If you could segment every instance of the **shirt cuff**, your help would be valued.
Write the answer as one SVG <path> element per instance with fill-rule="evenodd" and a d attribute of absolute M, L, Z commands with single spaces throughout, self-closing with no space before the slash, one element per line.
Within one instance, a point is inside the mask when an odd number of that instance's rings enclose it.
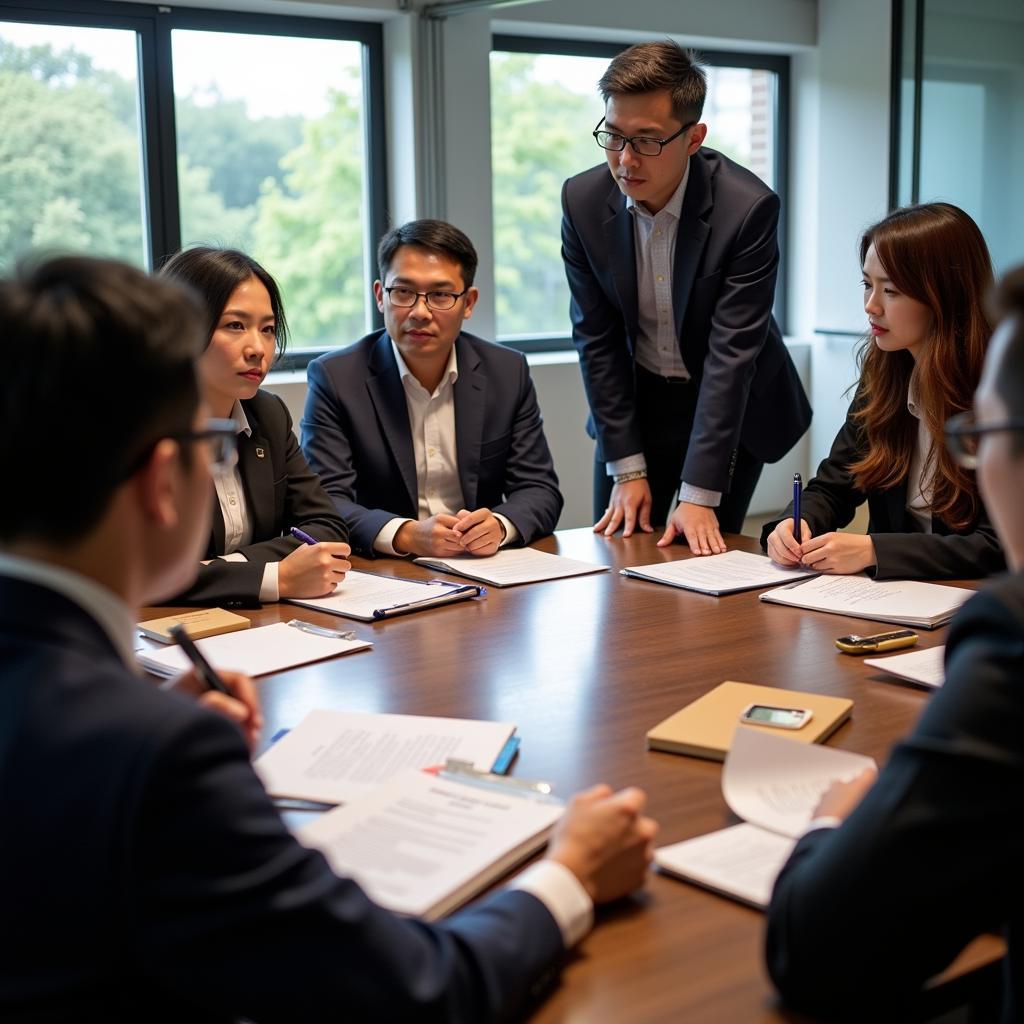
<path fill-rule="evenodd" d="M 679 502 L 686 502 L 709 507 L 718 507 L 721 501 L 722 492 L 702 488 L 683 482 L 680 487 L 678 497 Z"/>
<path fill-rule="evenodd" d="M 403 553 L 397 552 L 393 546 L 395 537 L 398 531 L 405 523 L 414 521 L 406 518 L 396 517 L 385 524 L 374 538 L 373 545 L 374 550 L 383 554 L 401 557 L 406 557 Z"/>
<path fill-rule="evenodd" d="M 606 474 L 609 476 L 642 471 L 646 472 L 647 467 L 645 456 L 641 453 L 637 453 L 620 459 L 606 462 Z"/>
<path fill-rule="evenodd" d="M 265 564 L 259 597 L 261 603 L 272 603 L 279 601 L 279 562 L 271 562 Z"/>
<path fill-rule="evenodd" d="M 567 949 L 577 944 L 593 928 L 594 910 L 593 903 L 585 889 L 572 871 L 564 865 L 549 859 L 544 859 L 529 867 L 510 882 L 508 888 L 528 892 L 541 901 L 556 921 Z"/>
<path fill-rule="evenodd" d="M 833 829 L 838 827 L 843 823 L 843 819 L 835 816 L 827 815 L 814 818 L 810 821 L 801 834 L 801 837 L 813 831 L 820 829 Z"/>
<path fill-rule="evenodd" d="M 240 552 L 233 552 L 233 553 L 217 556 L 221 560 L 229 562 L 244 562 L 248 561 L 245 555 Z"/>
<path fill-rule="evenodd" d="M 512 522 L 505 516 L 499 513 L 493 513 L 496 519 L 504 526 L 505 532 L 505 536 L 499 547 L 503 548 L 512 544 L 518 541 L 520 537 L 518 530 Z"/>

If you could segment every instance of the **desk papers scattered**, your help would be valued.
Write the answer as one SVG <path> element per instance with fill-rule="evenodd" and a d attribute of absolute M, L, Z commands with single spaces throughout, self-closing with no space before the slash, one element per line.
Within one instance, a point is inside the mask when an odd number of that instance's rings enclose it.
<path fill-rule="evenodd" d="M 321 849 L 336 872 L 354 878 L 375 902 L 396 912 L 432 920 L 451 912 L 543 845 L 563 811 L 562 802 L 532 797 L 515 790 L 504 792 L 416 772 L 405 772 L 344 807 L 335 808 L 297 833 L 303 844 Z"/>
<path fill-rule="evenodd" d="M 372 647 L 372 641 L 324 636 L 310 633 L 282 622 L 198 640 L 197 647 L 215 669 L 231 669 L 255 676 L 279 672 L 304 664 Z M 171 677 L 193 666 L 179 646 L 156 649 L 137 649 L 136 657 L 144 668 L 157 675 Z"/>
<path fill-rule="evenodd" d="M 351 570 L 329 596 L 322 598 L 300 599 L 286 599 L 291 603 L 336 615 L 369 621 L 381 619 L 480 596 L 481 588 L 470 585 L 461 585 L 439 581 L 425 581 L 404 579 Z"/>
<path fill-rule="evenodd" d="M 610 567 L 555 555 L 525 547 L 503 549 L 491 556 L 480 558 L 468 555 L 443 558 L 421 557 L 414 560 L 418 564 L 499 587 L 512 586 L 605 571 Z"/>
<path fill-rule="evenodd" d="M 732 549 L 724 553 L 702 557 L 694 557 L 625 568 L 619 571 L 623 575 L 664 584 L 715 596 L 747 590 L 774 586 L 815 575 L 812 569 L 787 569 L 778 565 L 766 556 Z"/>
<path fill-rule="evenodd" d="M 795 743 L 786 738 L 744 728 L 738 729 L 723 769 L 722 790 L 728 806 L 744 823 L 655 850 L 655 862 L 661 870 L 758 908 L 767 907 L 776 877 L 811 819 L 820 797 L 834 781 L 848 780 L 876 763 L 870 758 L 827 747 Z"/>
<path fill-rule="evenodd" d="M 865 664 L 889 673 L 899 678 L 934 689 L 942 686 L 944 682 L 944 659 L 945 645 L 879 658 L 866 658 Z"/>
<path fill-rule="evenodd" d="M 823 575 L 759 595 L 761 601 L 873 620 L 923 628 L 933 629 L 948 622 L 963 603 L 974 595 L 972 590 L 917 581 L 876 581 L 864 576 Z"/>
<path fill-rule="evenodd" d="M 337 804 L 358 798 L 402 772 L 441 765 L 450 757 L 470 762 L 480 771 L 489 771 L 516 729 L 512 723 L 405 715 L 356 713 L 314 710 L 254 762 L 254 767 L 268 792 L 274 796 Z"/>

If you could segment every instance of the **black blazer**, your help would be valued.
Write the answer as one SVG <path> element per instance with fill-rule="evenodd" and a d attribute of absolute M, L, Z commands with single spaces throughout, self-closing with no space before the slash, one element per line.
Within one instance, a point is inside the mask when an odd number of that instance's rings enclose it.
<path fill-rule="evenodd" d="M 1006 566 L 1001 546 L 983 507 L 977 522 L 964 532 L 954 532 L 940 519 L 932 517 L 932 534 L 922 533 L 916 520 L 906 509 L 908 488 L 906 477 L 896 486 L 884 491 L 865 493 L 856 487 L 847 468 L 867 450 L 863 431 L 851 415 L 857 404 L 856 398 L 827 458 L 820 463 L 815 477 L 804 487 L 801 512 L 814 536 L 846 526 L 866 499 L 869 511 L 868 533 L 873 541 L 877 561 L 875 579 L 924 578 L 936 579 L 979 578 L 1002 571 Z M 767 538 L 784 516 L 762 527 L 761 547 L 767 551 Z M 786 512 L 792 516 L 792 503 Z"/>
<path fill-rule="evenodd" d="M 417 475 L 406 398 L 389 336 L 383 331 L 369 335 L 346 349 L 319 357 L 309 364 L 307 399 L 302 424 L 302 445 L 311 466 L 317 471 L 337 510 L 350 527 L 353 546 L 361 554 L 373 557 L 373 540 L 386 523 L 396 517 L 418 519 Z M 459 478 L 467 509 L 486 507 L 507 517 L 517 527 L 523 545 L 554 530 L 563 504 L 525 356 L 463 332 L 454 342 L 459 373 L 454 388 L 456 447 Z"/>
<path fill-rule="evenodd" d="M 128 671 L 95 621 L 77 605 L 36 584 L 0 578 L 0 813 L 5 824 L 0 849 L 0 904 L 3 908 L 0 965 L 0 1018 L 7 1024 L 96 1021 L 206 1024 L 243 1018 L 258 1022 L 373 1021 L 476 1022 L 513 1018 L 553 972 L 564 946 L 556 923 L 539 899 L 522 891 L 503 891 L 435 925 L 398 917 L 372 904 L 355 882 L 334 876 L 321 854 L 305 849 L 289 833 L 252 770 L 242 739 L 230 723 Z"/>
<path fill-rule="evenodd" d="M 970 940 L 987 931 L 1008 929 L 1007 992 L 1002 1019 L 1017 1022 L 1024 1007 L 1024 871 L 1024 626 L 1024 572 L 998 580 L 969 601 L 953 619 L 946 648 L 946 682 L 933 696 L 911 737 L 896 748 L 873 789 L 840 829 L 813 831 L 802 838 L 778 879 L 768 913 L 767 968 L 788 1003 L 815 1015 L 856 1020 L 910 1020 L 907 1008 L 927 980 L 947 966 Z"/>
<path fill-rule="evenodd" d="M 777 237 L 779 198 L 753 174 L 713 150 L 701 148 L 690 160 L 690 173 L 681 211 L 672 285 L 675 326 L 682 358 L 699 389 L 694 423 L 681 478 L 692 485 L 722 492 L 729 490 L 732 453 L 740 444 L 760 462 L 775 462 L 791 449 L 810 424 L 811 408 L 772 314 L 779 255 Z M 612 461 L 643 450 L 635 409 L 633 358 L 638 328 L 635 244 L 631 213 L 605 164 L 568 179 L 563 186 L 562 252 L 571 294 L 571 319 L 592 416 L 587 430 L 596 437 L 598 461 Z"/>
<path fill-rule="evenodd" d="M 219 503 L 214 495 L 212 535 L 204 558 L 212 561 L 200 567 L 196 581 L 189 590 L 165 603 L 176 604 L 220 605 L 227 607 L 259 607 L 259 596 L 265 564 L 283 559 L 301 543 L 286 532 L 295 525 L 319 541 L 348 541 L 348 528 L 325 493 L 316 474 L 310 470 L 296 440 L 287 408 L 278 396 L 259 389 L 253 399 L 241 402 L 252 431 L 251 436 L 238 434 L 238 466 L 252 523 L 252 543 L 238 550 L 248 561 L 230 562 L 217 558 L 225 549 L 225 527 Z"/>

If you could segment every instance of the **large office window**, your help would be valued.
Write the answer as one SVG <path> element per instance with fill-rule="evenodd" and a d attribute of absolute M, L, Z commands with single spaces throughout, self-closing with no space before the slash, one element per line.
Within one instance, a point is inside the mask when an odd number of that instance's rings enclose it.
<path fill-rule="evenodd" d="M 383 226 L 384 193 L 379 26 L 141 5 L 37 0 L 0 0 L 0 251 L 0 271 L 33 249 L 76 251 L 120 257 L 151 268 L 180 246 L 201 243 L 241 247 L 263 262 L 281 283 L 295 347 L 310 350 L 348 343 L 371 327 L 377 317 L 367 284 L 368 257 Z"/>
<path fill-rule="evenodd" d="M 596 85 L 610 58 L 623 47 L 497 36 L 491 55 L 492 149 L 495 269 L 498 337 L 524 347 L 555 347 L 569 335 L 569 297 L 560 255 L 560 186 L 567 177 L 605 160 L 591 133 L 604 111 Z M 750 168 L 780 193 L 784 184 L 785 92 L 789 60 L 779 57 L 726 54 L 703 54 L 708 66 L 709 90 L 703 118 L 710 128 L 706 144 Z"/>

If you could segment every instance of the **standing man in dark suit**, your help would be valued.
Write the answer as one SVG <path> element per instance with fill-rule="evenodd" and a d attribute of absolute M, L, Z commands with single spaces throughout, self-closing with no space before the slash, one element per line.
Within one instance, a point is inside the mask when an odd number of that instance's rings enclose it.
<path fill-rule="evenodd" d="M 575 798 L 543 859 L 494 895 L 436 925 L 398 917 L 374 905 L 354 881 L 333 875 L 322 855 L 301 846 L 287 830 L 251 768 L 244 739 L 229 721 L 157 687 L 140 674 L 132 644 L 135 611 L 189 585 L 211 525 L 211 467 L 228 468 L 236 432 L 232 423 L 211 425 L 200 403 L 193 364 L 204 339 L 201 314 L 179 286 L 113 262 L 64 258 L 0 283 L 0 316 L 7 348 L 0 388 L 0 432 L 19 441 L 0 448 L 0 477 L 22 484 L 16 500 L 0 502 L 0 873 L 3 937 L 0 942 L 0 1020 L 18 1022 L 188 1022 L 344 1020 L 486 1022 L 516 1018 L 554 972 L 564 951 L 590 929 L 594 903 L 625 894 L 642 882 L 655 826 L 642 816 L 643 793 L 597 787 Z M 224 697 L 225 705 L 253 731 L 255 706 Z"/>
<path fill-rule="evenodd" d="M 1024 510 L 1024 268 L 1019 268 L 1002 285 L 1002 304 L 1008 316 L 993 337 L 972 411 L 954 416 L 945 428 L 949 444 L 967 468 L 976 468 L 979 487 L 1012 571 L 969 600 L 953 619 L 947 643 L 944 686 L 934 694 L 910 737 L 896 748 L 875 782 L 873 771 L 830 788 L 777 880 L 768 914 L 767 957 L 769 972 L 788 1003 L 819 1018 L 861 1020 L 917 1020 L 913 1005 L 928 979 L 943 970 L 972 939 L 985 932 L 1005 931 L 1008 940 L 1002 1018 L 1007 1024 L 1024 1019 L 1024 828 Z"/>
<path fill-rule="evenodd" d="M 387 327 L 338 352 L 323 356 L 310 364 L 302 436 L 304 453 L 348 526 L 353 547 L 363 555 L 490 555 L 508 544 L 527 544 L 555 528 L 563 504 L 525 356 L 462 331 L 463 323 L 471 317 L 478 293 L 473 284 L 478 258 L 469 237 L 452 225 L 436 220 L 417 220 L 394 229 L 382 238 L 377 253 L 380 278 L 374 282 L 374 293 Z"/>
<path fill-rule="evenodd" d="M 631 46 L 613 60 L 598 84 L 607 106 L 594 134 L 608 162 L 569 179 L 563 187 L 562 249 L 571 295 L 571 320 L 592 417 L 587 428 L 597 441 L 594 492 L 595 530 L 611 535 L 622 525 L 624 536 L 667 523 L 661 546 L 683 536 L 696 555 L 725 551 L 721 532 L 739 532 L 764 462 L 778 461 L 795 444 L 810 423 L 810 406 L 772 315 L 778 260 L 779 198 L 752 173 L 702 144 L 708 127 L 699 122 L 706 93 L 705 75 L 690 53 L 669 41 Z"/>

